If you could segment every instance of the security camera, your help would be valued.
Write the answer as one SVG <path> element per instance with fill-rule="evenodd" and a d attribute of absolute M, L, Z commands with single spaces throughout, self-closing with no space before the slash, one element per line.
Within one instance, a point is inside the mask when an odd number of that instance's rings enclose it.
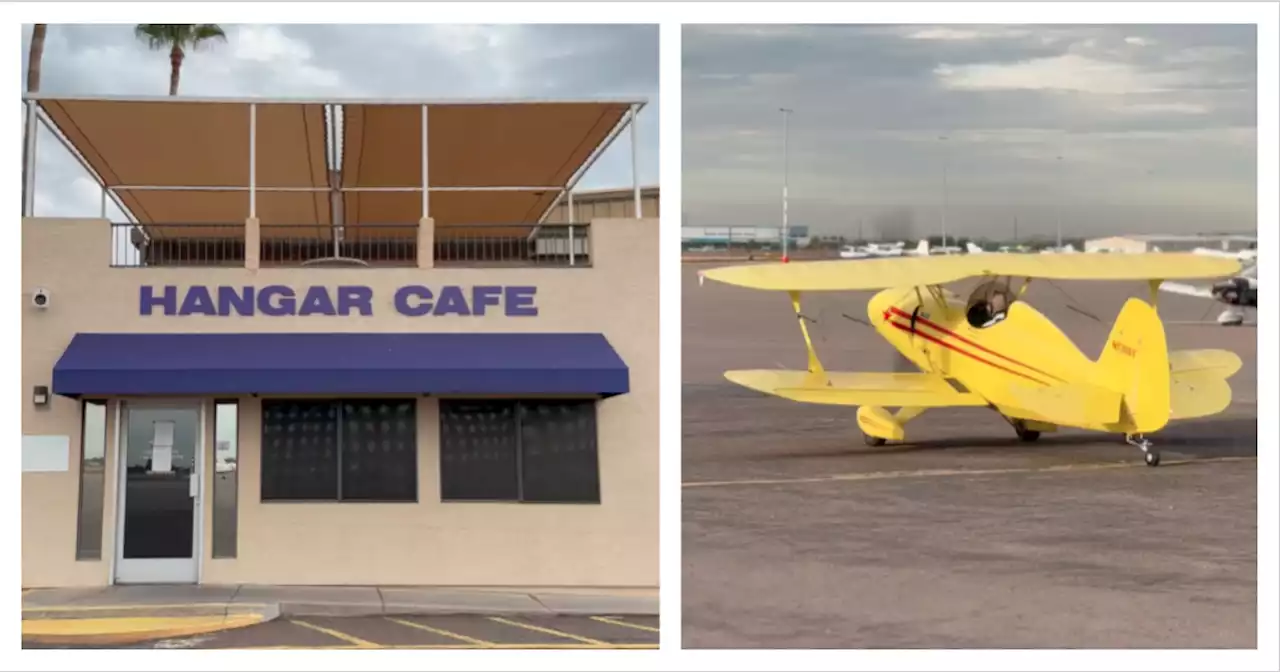
<path fill-rule="evenodd" d="M 32 294 L 32 304 L 39 309 L 46 309 L 49 305 L 51 300 L 51 296 L 49 291 L 43 288 L 36 288 Z"/>

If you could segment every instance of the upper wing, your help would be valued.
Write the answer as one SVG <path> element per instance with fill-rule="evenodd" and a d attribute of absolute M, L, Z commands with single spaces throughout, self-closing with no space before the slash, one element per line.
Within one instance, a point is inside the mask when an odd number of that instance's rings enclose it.
<path fill-rule="evenodd" d="M 760 392 L 804 403 L 858 406 L 918 407 L 922 408 L 960 406 L 985 406 L 987 402 L 976 394 L 959 392 L 937 376 L 923 373 L 835 372 L 816 374 L 806 371 L 770 370 L 727 371 L 724 376 L 732 382 Z"/>
<path fill-rule="evenodd" d="M 892 258 L 850 262 L 836 260 L 782 264 L 768 263 L 725 267 L 707 270 L 702 275 L 713 280 L 755 289 L 797 291 L 838 291 L 941 284 L 981 275 L 1076 280 L 1137 280 L 1191 278 L 1215 278 L 1233 275 L 1240 271 L 1240 261 L 1187 253 L 1100 254 L 1064 255 L 1014 254 Z"/>

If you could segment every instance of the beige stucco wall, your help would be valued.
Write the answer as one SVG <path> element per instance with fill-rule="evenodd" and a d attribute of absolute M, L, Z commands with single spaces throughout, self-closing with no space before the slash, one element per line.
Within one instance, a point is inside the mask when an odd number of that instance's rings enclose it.
<path fill-rule="evenodd" d="M 76 332 L 233 332 L 578 331 L 603 333 L 630 368 L 630 393 L 599 402 L 600 505 L 552 505 L 439 502 L 437 401 L 419 399 L 418 504 L 260 503 L 259 498 L 260 403 L 254 398 L 241 398 L 237 559 L 210 559 L 211 506 L 204 509 L 203 583 L 373 584 L 657 587 L 658 574 L 658 228 L 652 219 L 595 220 L 592 224 L 593 265 L 589 268 L 373 269 L 110 268 L 110 230 L 106 221 L 39 218 L 23 220 L 23 433 L 72 436 L 71 470 L 63 473 L 23 473 L 23 586 L 101 585 L 109 582 L 115 535 L 115 486 L 109 476 L 105 494 L 102 561 L 75 561 L 80 425 L 78 402 L 58 396 L 43 410 L 30 404 L 31 387 L 50 384 L 54 364 Z M 359 284 L 375 289 L 374 316 L 229 317 L 138 315 L 138 286 L 155 285 L 283 284 L 293 286 Z M 536 285 L 538 317 L 505 317 L 500 311 L 480 317 L 403 317 L 390 304 L 394 289 L 404 285 Z M 212 492 L 212 405 L 208 404 L 205 493 Z M 49 290 L 53 300 L 46 311 L 31 307 L 30 292 L 38 286 Z M 108 443 L 108 474 L 115 474 L 114 430 Z M 108 407 L 108 421 L 114 421 L 116 403 Z"/>

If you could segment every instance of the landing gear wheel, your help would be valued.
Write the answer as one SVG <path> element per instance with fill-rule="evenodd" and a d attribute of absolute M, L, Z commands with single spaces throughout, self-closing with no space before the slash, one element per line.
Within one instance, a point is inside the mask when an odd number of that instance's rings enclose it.
<path fill-rule="evenodd" d="M 865 444 L 872 447 L 877 447 L 885 445 L 886 439 L 879 437 L 875 437 L 864 433 L 863 436 Z"/>
<path fill-rule="evenodd" d="M 1040 436 L 1042 432 L 1035 430 L 1030 430 L 1026 428 L 1025 424 L 1020 421 L 1017 421 L 1013 423 L 1017 436 L 1021 442 L 1035 442 Z"/>
<path fill-rule="evenodd" d="M 1126 435 L 1125 439 L 1127 443 L 1139 448 L 1143 451 L 1145 465 L 1152 467 L 1157 467 L 1160 463 L 1160 452 L 1153 447 L 1150 441 L 1146 439 L 1141 435 L 1132 436 Z"/>

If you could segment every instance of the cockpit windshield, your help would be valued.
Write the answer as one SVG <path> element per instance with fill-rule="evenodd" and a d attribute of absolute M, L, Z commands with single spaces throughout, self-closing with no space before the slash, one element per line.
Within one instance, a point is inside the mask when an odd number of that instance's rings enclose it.
<path fill-rule="evenodd" d="M 966 315 L 970 326 L 980 329 L 990 327 L 1006 318 L 1008 309 L 1017 299 L 1009 284 L 1009 279 L 987 281 L 977 286 L 971 294 L 967 302 Z"/>

